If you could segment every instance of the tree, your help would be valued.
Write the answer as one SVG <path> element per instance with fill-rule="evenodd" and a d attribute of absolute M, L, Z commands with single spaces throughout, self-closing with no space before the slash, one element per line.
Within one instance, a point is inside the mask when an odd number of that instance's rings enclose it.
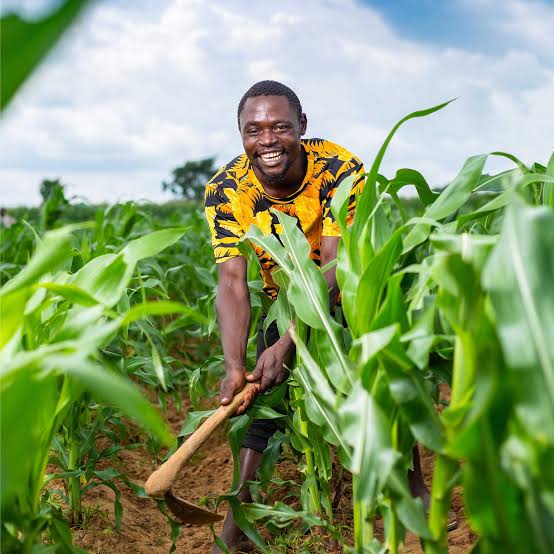
<path fill-rule="evenodd" d="M 40 185 L 40 193 L 43 199 L 40 212 L 40 224 L 42 229 L 45 230 L 53 228 L 56 222 L 62 214 L 65 207 L 69 205 L 64 193 L 64 186 L 59 179 L 50 180 L 44 179 Z"/>
<path fill-rule="evenodd" d="M 162 182 L 162 188 L 164 191 L 168 190 L 175 194 L 191 200 L 200 200 L 203 198 L 205 186 L 207 182 L 216 172 L 218 168 L 215 164 L 215 157 L 210 157 L 198 160 L 188 161 L 183 165 L 176 168 L 172 171 L 172 181 L 168 182 Z"/>

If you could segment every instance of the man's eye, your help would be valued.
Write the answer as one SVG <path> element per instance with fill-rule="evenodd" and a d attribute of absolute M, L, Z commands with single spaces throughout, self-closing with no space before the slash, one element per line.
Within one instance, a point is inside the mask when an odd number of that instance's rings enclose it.
<path fill-rule="evenodd" d="M 251 129 L 249 129 L 245 132 L 249 135 L 253 135 L 257 134 L 258 130 L 253 128 Z"/>
<path fill-rule="evenodd" d="M 279 131 L 284 131 L 288 130 L 289 126 L 284 124 L 283 124 L 275 126 L 277 127 L 274 128 Z"/>

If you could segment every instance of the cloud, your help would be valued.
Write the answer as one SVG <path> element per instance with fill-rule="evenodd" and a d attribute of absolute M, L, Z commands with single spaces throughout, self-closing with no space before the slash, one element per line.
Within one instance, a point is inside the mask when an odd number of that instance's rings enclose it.
<path fill-rule="evenodd" d="M 186 160 L 215 155 L 222 164 L 243 150 L 236 126 L 236 106 L 243 92 L 257 79 L 272 78 L 284 81 L 297 91 L 309 118 L 308 135 L 329 138 L 356 152 L 368 166 L 392 125 L 407 113 L 459 96 L 459 100 L 436 115 L 409 122 L 393 142 L 382 169 L 389 174 L 399 167 L 416 167 L 438 186 L 452 178 L 469 155 L 501 149 L 512 152 L 527 161 L 546 161 L 554 143 L 554 70 L 543 55 L 551 46 L 554 8 L 543 3 L 507 0 L 504 17 L 490 21 L 490 32 L 514 45 L 495 55 L 409 40 L 384 20 L 378 10 L 351 0 L 284 0 L 277 5 L 239 1 L 169 0 L 143 3 L 104 2 L 91 9 L 13 103 L 0 128 L 2 159 L 0 170 L 0 202 L 12 204 L 38 201 L 36 190 L 40 178 L 57 176 L 72 184 L 71 190 L 94 201 L 136 197 L 163 199 L 159 183 L 168 176 L 172 168 Z M 463 0 L 475 16 L 499 10 L 499 0 Z M 504 162 L 495 161 L 490 167 L 500 167 Z"/>

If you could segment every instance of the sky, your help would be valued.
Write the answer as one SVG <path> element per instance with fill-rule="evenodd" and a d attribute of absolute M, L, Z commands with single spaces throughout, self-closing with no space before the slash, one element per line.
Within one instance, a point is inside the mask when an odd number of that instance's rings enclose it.
<path fill-rule="evenodd" d="M 436 188 L 450 182 L 470 155 L 502 150 L 515 154 L 526 162 L 547 162 L 554 146 L 554 1 L 519 0 L 285 0 L 275 3 L 258 0 L 97 0 L 21 90 L 0 121 L 0 206 L 35 205 L 41 201 L 37 189 L 42 178 L 60 178 L 67 186 L 67 196 L 92 202 L 135 200 L 167 201 L 173 197 L 161 189 L 161 182 L 170 178 L 171 170 L 189 160 L 215 155 L 219 166 L 243 152 L 236 121 L 236 107 L 243 93 L 257 80 L 276 78 L 297 92 L 308 118 L 308 137 L 327 138 L 358 154 L 368 167 L 391 127 L 404 115 L 455 98 L 459 98 L 443 110 L 428 117 L 407 122 L 392 141 L 381 169 L 389 177 L 402 166 L 419 169 Z M 3 13 L 15 5 L 30 17 L 37 17 L 52 7 L 53 0 L 3 0 Z M 506 160 L 491 158 L 486 169 L 491 172 L 510 167 Z"/>

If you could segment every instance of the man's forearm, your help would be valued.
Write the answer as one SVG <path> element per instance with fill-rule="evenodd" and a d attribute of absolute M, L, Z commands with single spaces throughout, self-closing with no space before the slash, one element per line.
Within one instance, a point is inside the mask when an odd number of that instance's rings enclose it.
<path fill-rule="evenodd" d="M 329 304 L 331 311 L 334 307 L 338 301 L 340 291 L 338 285 L 336 278 L 336 267 L 333 267 L 324 274 L 324 278 L 329 292 Z"/>
<path fill-rule="evenodd" d="M 340 239 L 339 237 L 322 237 L 321 246 L 321 267 L 325 267 L 329 263 L 337 258 L 337 252 Z M 336 277 L 336 264 L 324 273 L 324 277 L 329 293 L 329 302 L 331 311 L 337 303 L 340 293 Z"/>
<path fill-rule="evenodd" d="M 221 335 L 222 345 L 226 372 L 240 369 L 245 367 L 247 345 L 251 316 L 249 292 L 246 283 L 233 284 L 219 283 L 217 294 L 216 305 Z"/>

